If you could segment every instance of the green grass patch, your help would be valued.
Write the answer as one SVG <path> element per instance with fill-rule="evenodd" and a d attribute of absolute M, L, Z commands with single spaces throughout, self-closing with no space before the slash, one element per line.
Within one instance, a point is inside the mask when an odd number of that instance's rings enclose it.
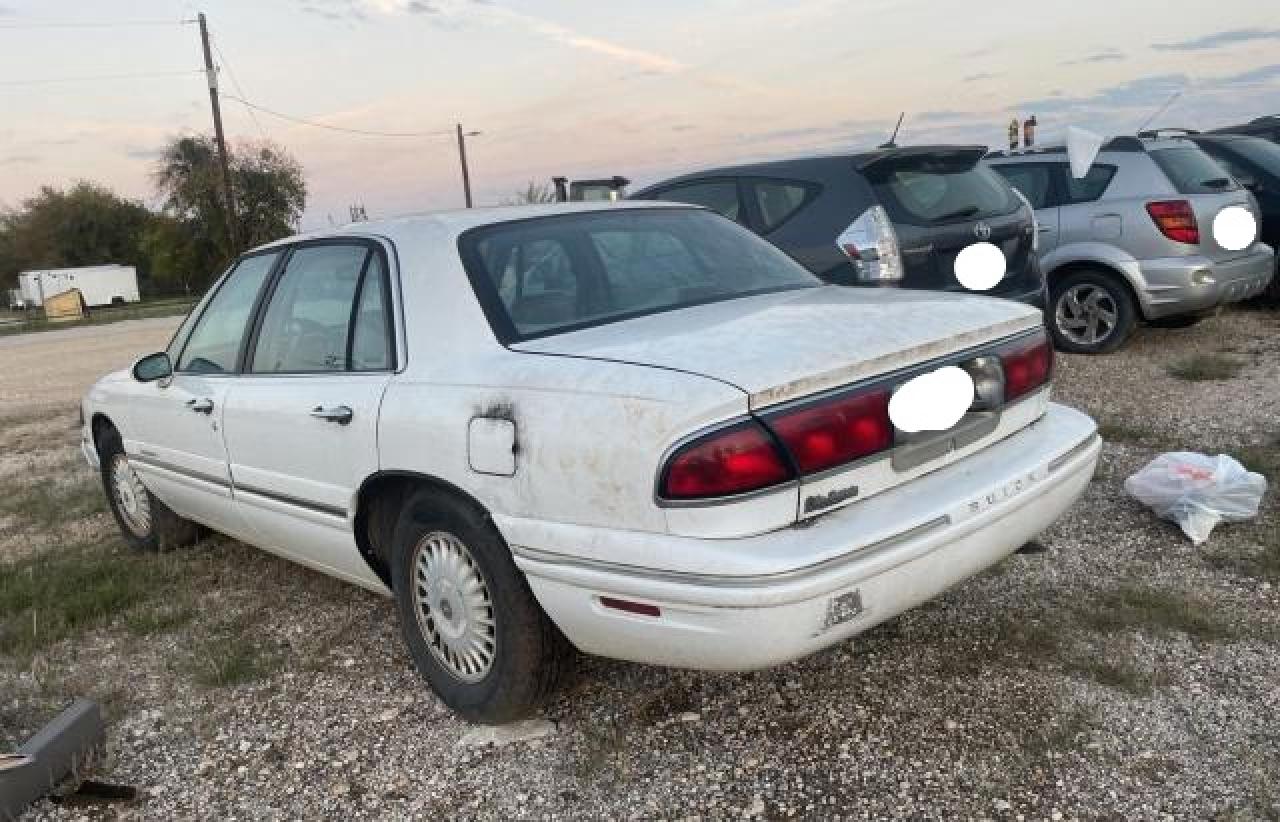
<path fill-rule="evenodd" d="M 158 604 L 138 607 L 125 614 L 123 621 L 124 628 L 134 637 L 145 637 L 169 633 L 191 622 L 197 613 L 196 607 L 186 602 L 174 603 L 166 602 Z"/>
<path fill-rule="evenodd" d="M 1231 379 L 1238 375 L 1244 365 L 1242 361 L 1219 354 L 1196 354 L 1169 365 L 1166 370 L 1173 377 L 1188 381 L 1214 381 Z"/>
<path fill-rule="evenodd" d="M 1104 686 L 1120 689 L 1136 696 L 1150 696 L 1158 687 L 1165 687 L 1173 683 L 1173 678 L 1168 670 L 1160 666 L 1147 667 L 1132 659 L 1124 658 L 1107 658 L 1102 656 L 1078 654 L 1062 659 L 1064 667 L 1068 673 L 1082 676 Z"/>
<path fill-rule="evenodd" d="M 97 544 L 47 552 L 0 568 L 0 652 L 23 659 L 63 639 L 77 635 L 111 620 L 153 596 L 156 589 L 155 574 L 148 572 L 140 558 L 117 545 Z"/>
<path fill-rule="evenodd" d="M 43 529 L 55 528 L 68 521 L 98 514 L 108 510 L 100 479 L 94 474 L 77 471 L 71 481 L 44 480 L 9 488 L 0 498 L 0 516 L 16 518 L 18 525 Z"/>
<path fill-rule="evenodd" d="M 1206 601 L 1182 592 L 1164 590 L 1132 585 L 1127 585 L 1102 594 L 1088 603 L 1077 607 L 1075 616 L 1081 624 L 1096 631 L 1110 633 L 1131 630 L 1183 633 L 1193 638 L 1206 641 L 1223 641 L 1238 638 L 1239 632 L 1233 624 L 1221 616 L 1220 610 Z"/>
<path fill-rule="evenodd" d="M 251 628 L 243 634 L 216 637 L 199 643 L 193 650 L 193 655 L 188 666 L 191 677 L 198 684 L 207 688 L 226 687 L 259 681 L 266 678 L 280 667 L 280 658 L 262 647 L 253 634 Z"/>

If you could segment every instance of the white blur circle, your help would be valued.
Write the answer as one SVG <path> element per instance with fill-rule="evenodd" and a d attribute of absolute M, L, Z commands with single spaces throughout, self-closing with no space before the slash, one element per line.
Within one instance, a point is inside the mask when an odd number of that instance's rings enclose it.
<path fill-rule="evenodd" d="M 1244 250 L 1252 245 L 1257 236 L 1257 225 L 1253 214 L 1244 206 L 1234 205 L 1222 209 L 1214 218 L 1212 228 L 1215 241 L 1223 248 L 1232 251 Z"/>
<path fill-rule="evenodd" d="M 899 430 L 909 433 L 924 431 L 944 431 L 954 426 L 964 415 L 973 403 L 975 389 L 972 377 L 958 366 L 947 366 L 908 380 L 893 393 L 888 408 L 890 419 Z"/>
<path fill-rule="evenodd" d="M 979 242 L 967 246 L 957 254 L 954 264 L 954 271 L 957 279 L 965 288 L 975 291 L 985 291 L 991 289 L 1000 282 L 1006 272 L 1007 264 L 1003 250 L 989 242 Z"/>

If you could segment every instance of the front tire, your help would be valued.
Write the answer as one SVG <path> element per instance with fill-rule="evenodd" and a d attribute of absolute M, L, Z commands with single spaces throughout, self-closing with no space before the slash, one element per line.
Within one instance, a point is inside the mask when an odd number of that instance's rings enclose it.
<path fill-rule="evenodd" d="M 178 516 L 145 487 L 129 462 L 118 432 L 113 428 L 104 432 L 99 438 L 97 445 L 101 468 L 101 478 L 109 506 L 126 543 L 136 550 L 155 552 L 167 551 L 196 542 L 200 534 L 198 525 Z"/>
<path fill-rule="evenodd" d="M 497 725 L 530 715 L 545 702 L 559 682 L 568 653 L 568 643 L 538 605 L 524 578 L 515 566 L 505 542 L 480 510 L 460 498 L 428 488 L 411 494 L 400 513 L 393 540 L 392 579 L 402 632 L 416 668 L 443 702 L 468 721 Z"/>
<path fill-rule="evenodd" d="M 1063 351 L 1093 355 L 1111 353 L 1122 346 L 1135 327 L 1137 319 L 1136 306 L 1128 288 L 1114 277 L 1100 272 L 1085 270 L 1069 273 L 1052 285 L 1048 316 L 1049 326 L 1056 347 Z"/>

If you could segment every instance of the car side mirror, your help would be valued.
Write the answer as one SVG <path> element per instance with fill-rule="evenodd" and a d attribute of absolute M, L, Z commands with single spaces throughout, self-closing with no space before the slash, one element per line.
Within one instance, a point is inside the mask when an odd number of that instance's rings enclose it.
<path fill-rule="evenodd" d="M 143 383 L 153 382 L 171 377 L 173 373 L 172 363 L 169 356 L 166 352 L 157 352 L 143 357 L 135 362 L 131 370 L 134 379 Z"/>

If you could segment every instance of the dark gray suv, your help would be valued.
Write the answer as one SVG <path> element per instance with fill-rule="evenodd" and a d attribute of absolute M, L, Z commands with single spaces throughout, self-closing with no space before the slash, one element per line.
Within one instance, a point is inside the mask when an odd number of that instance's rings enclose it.
<path fill-rule="evenodd" d="M 668 200 L 704 206 L 738 222 L 765 237 L 823 279 L 837 284 L 894 285 L 910 288 L 967 292 L 954 273 L 956 254 L 976 242 L 991 242 L 1004 253 L 1006 268 L 1003 278 L 986 293 L 1045 307 L 1045 292 L 1036 252 L 1037 240 L 1031 208 L 1005 180 L 980 163 L 985 146 L 886 147 L 864 153 L 804 158 L 706 170 L 657 183 L 633 194 L 631 198 Z"/>

